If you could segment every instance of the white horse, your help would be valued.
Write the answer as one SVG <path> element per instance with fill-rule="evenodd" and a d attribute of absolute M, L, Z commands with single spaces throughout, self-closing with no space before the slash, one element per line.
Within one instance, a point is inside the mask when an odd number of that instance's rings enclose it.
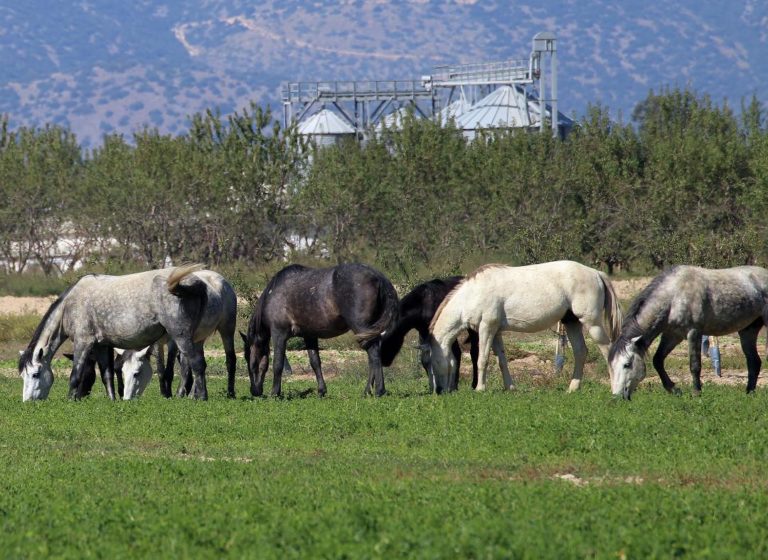
<path fill-rule="evenodd" d="M 511 389 L 513 384 L 503 347 L 501 331 L 537 332 L 551 327 L 561 320 L 565 326 L 574 356 L 574 370 L 568 392 L 577 390 L 580 386 L 587 349 L 581 327 L 586 327 L 607 360 L 610 342 L 618 336 L 622 319 L 622 312 L 613 288 L 607 276 L 601 272 L 572 261 L 557 261 L 527 266 L 516 267 L 494 264 L 482 266 L 467 277 L 447 296 L 435 314 L 430 327 L 430 339 L 433 373 L 443 389 L 453 386 L 453 380 L 447 381 L 448 372 L 455 369 L 451 345 L 461 330 L 469 328 L 479 332 L 478 384 L 475 390 L 482 391 L 486 386 L 487 365 L 491 346 L 497 354 L 506 389 Z"/>

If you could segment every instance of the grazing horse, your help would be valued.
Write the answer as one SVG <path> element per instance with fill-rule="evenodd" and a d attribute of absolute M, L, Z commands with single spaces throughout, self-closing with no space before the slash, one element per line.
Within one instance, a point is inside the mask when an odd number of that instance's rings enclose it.
<path fill-rule="evenodd" d="M 303 337 L 308 351 L 310 362 L 317 379 L 319 396 L 325 395 L 326 387 L 322 374 L 318 348 L 318 338 L 332 338 L 350 330 L 354 333 L 360 346 L 368 352 L 369 376 L 365 391 L 368 395 L 375 380 L 376 396 L 384 395 L 385 391 L 380 352 L 382 338 L 396 323 L 398 311 L 398 299 L 394 287 L 386 277 L 371 267 L 361 264 L 344 264 L 333 267 L 317 269 L 292 264 L 278 272 L 269 282 L 257 303 L 250 320 L 245 342 L 245 355 L 253 396 L 262 396 L 265 375 L 269 365 L 269 340 L 274 339 L 273 389 L 272 396 L 281 395 L 281 381 L 288 338 L 295 336 Z"/>
<path fill-rule="evenodd" d="M 718 336 L 738 332 L 742 350 L 746 356 L 748 372 L 747 393 L 755 390 L 761 362 L 756 346 L 759 330 L 768 320 L 768 270 L 750 265 L 726 269 L 708 269 L 692 266 L 676 266 L 666 270 L 651 281 L 632 302 L 618 339 L 610 347 L 610 361 L 613 371 L 612 394 L 628 399 L 646 373 L 644 357 L 653 340 L 661 336 L 660 342 L 652 360 L 665 390 L 680 394 L 664 368 L 665 357 L 681 342 L 687 338 L 694 395 L 701 393 L 701 347 L 703 334 Z"/>
<path fill-rule="evenodd" d="M 151 380 L 153 372 L 150 361 L 153 350 L 159 345 L 157 343 L 138 350 L 121 350 L 116 352 L 115 363 L 116 371 L 119 371 L 124 381 L 124 389 L 121 395 L 124 400 L 131 400 L 141 396 Z M 158 372 L 162 386 L 164 370 L 162 356 L 158 356 Z"/>
<path fill-rule="evenodd" d="M 607 360 L 609 344 L 618 334 L 622 316 L 617 297 L 607 276 L 601 272 L 572 261 L 558 261 L 527 266 L 515 267 L 493 264 L 481 267 L 466 278 L 443 300 L 430 325 L 432 364 L 436 378 L 443 387 L 450 386 L 445 382 L 449 371 L 456 369 L 449 349 L 461 329 L 470 328 L 479 332 L 478 382 L 476 390 L 481 391 L 486 388 L 487 364 L 491 346 L 497 354 L 506 389 L 512 389 L 513 383 L 506 360 L 501 333 L 508 330 L 531 333 L 546 329 L 561 321 L 565 326 L 573 351 L 575 364 L 569 391 L 573 391 L 579 388 L 587 352 L 582 327 L 586 327 Z"/>
<path fill-rule="evenodd" d="M 400 300 L 399 317 L 396 325 L 382 340 L 381 354 L 383 366 L 389 367 L 401 349 L 406 335 L 411 329 L 415 329 L 419 335 L 420 359 L 422 365 L 428 376 L 430 393 L 436 390 L 434 378 L 430 364 L 429 326 L 437 309 L 447 295 L 465 277 L 459 276 L 454 276 L 444 279 L 433 279 L 418 285 L 414 288 Z M 475 331 L 469 330 L 470 353 L 473 369 L 473 376 L 472 387 L 476 387 L 477 375 L 478 337 Z M 457 368 L 460 362 L 461 350 L 458 341 L 454 341 L 451 347 Z M 453 378 L 457 384 L 450 389 L 455 391 L 458 387 L 458 371 Z"/>
<path fill-rule="evenodd" d="M 149 360 L 150 351 L 153 346 L 151 345 L 142 350 L 135 351 L 131 350 L 115 349 L 114 370 L 118 383 L 117 394 L 125 400 L 129 400 L 133 397 L 140 395 L 152 377 L 152 370 Z M 82 372 L 79 391 L 82 398 L 89 395 L 95 382 L 96 376 L 96 360 L 92 353 L 87 360 Z M 74 362 L 74 355 L 70 353 L 64 353 L 65 357 Z M 125 375 L 130 379 L 124 384 L 124 369 Z M 126 387 L 129 388 L 126 394 Z"/>
<path fill-rule="evenodd" d="M 193 337 L 201 352 L 205 340 L 218 330 L 221 337 L 225 352 L 229 384 L 228 390 L 229 396 L 234 396 L 234 378 L 237 360 L 234 345 L 237 304 L 236 294 L 230 283 L 218 273 L 208 270 L 201 270 L 194 274 L 205 283 L 206 290 L 205 304 Z M 175 341 L 166 335 L 161 338 L 155 343 L 161 394 L 166 397 L 171 397 L 175 363 L 179 358 L 181 369 L 181 380 L 177 390 L 177 397 L 189 396 L 193 381 L 189 365 L 179 353 L 178 346 Z M 120 357 L 125 386 L 123 400 L 129 400 L 142 394 L 151 379 L 150 357 L 153 351 L 152 346 L 137 350 L 126 350 Z M 167 362 L 164 357 L 163 346 L 167 346 Z"/>
<path fill-rule="evenodd" d="M 21 354 L 18 367 L 24 382 L 23 401 L 46 399 L 54 380 L 51 368 L 51 360 L 55 352 L 67 338 L 73 339 L 74 359 L 69 385 L 69 394 L 72 399 L 84 396 L 80 381 L 91 354 L 99 365 L 109 398 L 114 399 L 114 363 L 113 348 L 139 349 L 147 346 L 167 334 L 175 339 L 183 356 L 188 360 L 196 378 L 195 395 L 206 400 L 205 361 L 201 344 L 197 343 L 193 336 L 200 321 L 207 297 L 207 284 L 195 274 L 202 265 L 190 265 L 121 276 L 93 275 L 85 276 L 61 294 L 51 305 L 36 329 L 28 346 Z M 229 388 L 234 389 L 234 368 Z"/>

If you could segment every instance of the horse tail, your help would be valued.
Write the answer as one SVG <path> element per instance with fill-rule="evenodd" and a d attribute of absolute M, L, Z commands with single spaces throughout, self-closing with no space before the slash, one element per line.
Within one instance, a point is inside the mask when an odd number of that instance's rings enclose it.
<path fill-rule="evenodd" d="M 611 341 L 615 341 L 619 337 L 623 320 L 623 313 L 615 290 L 609 278 L 604 272 L 597 271 L 604 288 L 604 302 L 603 306 L 606 323 L 609 329 L 609 334 Z"/>
<path fill-rule="evenodd" d="M 204 269 L 204 265 L 200 264 L 187 264 L 175 267 L 167 279 L 167 288 L 170 293 L 179 297 L 190 296 L 198 296 L 207 293 L 207 285 L 200 279 L 189 275 Z"/>
<path fill-rule="evenodd" d="M 378 274 L 379 289 L 378 293 L 381 312 L 375 322 L 364 330 L 355 334 L 359 344 L 365 349 L 374 341 L 379 337 L 384 337 L 388 335 L 391 330 L 395 328 L 399 315 L 399 299 L 393 286 L 389 280 Z"/>

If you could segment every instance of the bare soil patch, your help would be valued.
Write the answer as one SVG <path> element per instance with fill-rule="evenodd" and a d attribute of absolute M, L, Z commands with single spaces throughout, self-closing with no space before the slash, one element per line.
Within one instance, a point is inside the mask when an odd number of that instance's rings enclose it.
<path fill-rule="evenodd" d="M 36 314 L 43 315 L 50 305 L 56 298 L 55 296 L 39 297 L 28 297 L 0 296 L 0 314 L 20 315 L 25 314 Z"/>

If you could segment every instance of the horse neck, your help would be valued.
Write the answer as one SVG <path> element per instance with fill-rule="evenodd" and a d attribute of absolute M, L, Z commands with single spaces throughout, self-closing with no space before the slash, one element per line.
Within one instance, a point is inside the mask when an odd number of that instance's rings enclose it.
<path fill-rule="evenodd" d="M 58 349 L 68 337 L 64 329 L 63 322 L 64 314 L 63 301 L 47 318 L 34 345 L 34 349 L 42 348 L 45 361 L 50 362 Z"/>
<path fill-rule="evenodd" d="M 653 303 L 647 302 L 634 314 L 625 318 L 621 331 L 621 337 L 627 339 L 634 338 L 640 336 L 648 345 L 661 334 L 668 319 L 670 305 L 668 301 Z"/>
<path fill-rule="evenodd" d="M 453 297 L 452 300 L 447 302 L 443 307 L 433 324 L 431 329 L 431 333 L 436 342 L 443 348 L 448 348 L 456 338 L 461 330 L 465 327 L 461 318 L 461 310 L 460 306 L 456 305 Z"/>

